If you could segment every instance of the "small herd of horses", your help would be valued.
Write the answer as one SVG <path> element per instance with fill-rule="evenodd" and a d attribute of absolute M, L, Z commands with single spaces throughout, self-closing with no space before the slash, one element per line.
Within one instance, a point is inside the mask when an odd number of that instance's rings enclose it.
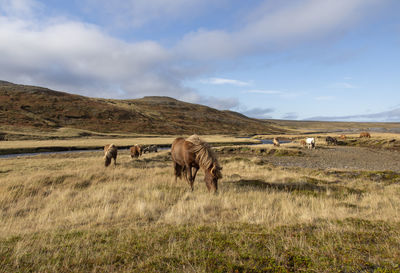
<path fill-rule="evenodd" d="M 300 144 L 305 147 L 306 146 L 310 149 L 315 149 L 315 138 L 311 137 L 312 138 L 307 138 L 304 140 L 300 140 Z M 339 143 L 338 139 L 334 137 L 328 136 L 325 139 L 327 145 L 338 145 Z M 361 138 L 371 138 L 371 136 L 369 132 L 361 132 L 359 136 Z M 347 139 L 346 135 L 343 134 L 339 136 L 340 139 L 345 140 Z"/>
<path fill-rule="evenodd" d="M 131 158 L 137 158 L 143 154 L 147 152 L 149 153 L 152 152 L 158 152 L 158 149 L 156 145 L 151 145 L 143 147 L 143 146 L 136 144 L 134 146 L 130 147 L 130 154 Z"/>
<path fill-rule="evenodd" d="M 175 181 L 183 176 L 188 183 L 192 191 L 197 172 L 201 168 L 204 172 L 204 180 L 209 191 L 213 191 L 215 194 L 218 190 L 218 179 L 222 179 L 222 168 L 219 164 L 216 156 L 207 142 L 203 141 L 198 135 L 193 135 L 187 138 L 179 137 L 174 140 L 171 147 L 171 157 L 173 162 Z M 117 152 L 118 154 L 117 147 L 113 144 L 109 144 L 104 147 L 104 157 L 103 157 L 106 167 L 110 165 L 113 159 L 116 166 Z M 157 146 L 153 145 L 143 147 L 136 144 L 130 148 L 130 155 L 132 159 L 137 158 L 146 152 L 157 152 Z M 307 145 L 309 149 L 315 149 L 315 138 L 311 137 L 300 141 L 303 146 Z M 325 140 L 328 145 L 331 144 L 337 145 L 338 143 L 337 139 L 328 135 Z M 360 133 L 360 138 L 371 138 L 371 135 L 367 132 Z M 273 142 L 273 146 L 280 146 L 279 139 L 274 137 Z M 346 139 L 346 135 L 340 135 L 339 139 Z"/>
<path fill-rule="evenodd" d="M 175 181 L 183 176 L 190 185 L 192 192 L 194 188 L 193 185 L 198 171 L 201 167 L 205 175 L 204 180 L 209 191 L 218 192 L 218 179 L 222 178 L 221 167 L 218 162 L 217 158 L 208 143 L 200 139 L 198 135 L 193 135 L 185 139 L 181 137 L 175 139 L 172 144 L 171 149 L 171 157 L 173 162 L 175 178 Z M 118 152 L 117 146 L 113 144 L 109 144 L 104 147 L 104 162 L 106 167 L 110 165 L 113 159 L 115 166 Z M 129 148 L 131 158 L 137 158 L 146 152 L 157 152 L 157 146 L 151 145 L 144 148 L 137 144 Z"/>
<path fill-rule="evenodd" d="M 104 157 L 103 157 L 105 164 L 106 167 L 110 165 L 112 160 L 114 160 L 114 165 L 116 165 L 116 161 L 118 152 L 117 146 L 113 144 L 106 144 L 104 148 Z M 143 146 L 136 144 L 134 146 L 130 147 L 130 156 L 133 160 L 133 158 L 137 158 L 143 154 L 144 153 L 149 152 L 147 153 L 154 152 L 158 152 L 158 149 L 156 145 Z"/>

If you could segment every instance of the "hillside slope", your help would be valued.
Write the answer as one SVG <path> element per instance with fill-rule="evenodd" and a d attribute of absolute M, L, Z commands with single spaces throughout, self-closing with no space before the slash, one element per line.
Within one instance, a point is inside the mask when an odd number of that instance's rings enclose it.
<path fill-rule="evenodd" d="M 227 111 L 220 111 L 206 106 L 182 102 L 168 97 L 146 97 L 141 99 L 123 100 L 113 100 L 92 98 L 55 91 L 46 88 L 16 84 L 0 81 L 0 123 L 2 127 L 13 128 L 32 128 L 49 131 L 64 127 L 88 130 L 98 132 L 111 132 L 147 134 L 189 134 L 193 133 L 204 134 L 254 134 L 283 133 L 282 129 L 275 127 L 273 122 L 252 119 L 238 113 Z"/>

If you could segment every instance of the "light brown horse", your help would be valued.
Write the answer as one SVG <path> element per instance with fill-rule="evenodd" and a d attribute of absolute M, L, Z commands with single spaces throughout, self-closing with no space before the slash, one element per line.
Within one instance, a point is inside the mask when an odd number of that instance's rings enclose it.
<path fill-rule="evenodd" d="M 279 139 L 277 138 L 273 138 L 273 145 L 279 147 L 280 145 Z"/>
<path fill-rule="evenodd" d="M 130 154 L 131 158 L 137 158 L 142 155 L 142 150 L 140 146 L 140 145 L 135 144 L 134 146 L 130 147 Z"/>
<path fill-rule="evenodd" d="M 186 139 L 180 137 L 175 139 L 172 144 L 171 151 L 171 155 L 174 167 L 175 175 L 175 181 L 178 178 L 182 178 L 182 171 L 184 174 L 186 180 L 189 184 L 193 192 L 193 186 L 197 172 L 200 168 L 204 170 L 205 176 L 204 180 L 209 191 L 213 190 L 216 193 L 218 189 L 218 179 L 222 178 L 221 170 L 222 170 L 215 155 L 207 143 L 203 141 L 196 135 L 193 135 Z"/>
<path fill-rule="evenodd" d="M 362 138 L 371 138 L 371 136 L 369 132 L 361 132 L 359 137 Z"/>
<path fill-rule="evenodd" d="M 343 134 L 338 137 L 341 139 L 346 140 L 347 136 L 346 138 L 346 135 Z"/>
<path fill-rule="evenodd" d="M 114 160 L 114 164 L 116 167 L 117 151 L 117 146 L 116 146 L 113 144 L 107 144 L 104 148 L 104 155 L 103 159 L 105 160 L 105 165 L 106 167 L 109 166 L 113 158 Z"/>
<path fill-rule="evenodd" d="M 303 138 L 301 141 L 300 139 L 300 144 L 304 147 L 307 145 L 305 140 Z"/>

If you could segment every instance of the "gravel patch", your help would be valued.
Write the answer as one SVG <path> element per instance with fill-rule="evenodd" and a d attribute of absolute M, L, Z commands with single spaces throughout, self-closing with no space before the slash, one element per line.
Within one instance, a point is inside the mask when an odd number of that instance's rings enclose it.
<path fill-rule="evenodd" d="M 307 168 L 316 169 L 334 169 L 357 170 L 382 171 L 388 170 L 400 172 L 400 152 L 396 151 L 374 149 L 361 147 L 348 147 L 333 146 L 326 148 L 321 148 L 313 150 L 303 149 L 304 156 L 300 157 L 296 156 L 287 156 L 283 157 L 269 156 L 267 161 L 278 166 Z"/>

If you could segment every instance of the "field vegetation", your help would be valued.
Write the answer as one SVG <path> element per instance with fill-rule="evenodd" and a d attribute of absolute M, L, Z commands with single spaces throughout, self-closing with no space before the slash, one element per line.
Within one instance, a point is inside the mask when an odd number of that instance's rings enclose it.
<path fill-rule="evenodd" d="M 102 151 L 45 155 L 0 159 L 0 272 L 309 272 L 400 272 L 400 179 L 398 173 L 387 171 L 361 171 L 282 167 L 271 163 L 273 157 L 290 157 L 307 161 L 307 155 L 294 143 L 275 148 L 271 145 L 253 146 L 223 146 L 216 148 L 224 177 L 220 181 L 218 195 L 208 193 L 200 170 L 192 193 L 185 181 L 174 181 L 172 164 L 168 150 L 148 154 L 131 161 L 128 151 L 120 150 L 116 166 L 103 167 Z M 205 138 L 211 142 L 220 142 L 222 136 Z"/>
<path fill-rule="evenodd" d="M 76 138 L 49 140 L 24 140 L 4 141 L 0 141 L 0 154 L 16 154 L 23 153 L 46 152 L 57 151 L 80 150 L 93 150 L 97 149 L 102 150 L 106 144 L 114 143 L 117 147 L 125 149 L 136 144 L 143 145 L 156 145 L 159 147 L 169 147 L 173 141 L 177 136 L 159 136 L 153 135 L 149 136 L 143 135 L 141 136 L 117 138 L 105 137 L 96 138 L 94 137 Z M 241 138 L 223 135 L 210 135 L 204 137 L 204 140 L 215 146 L 230 144 L 257 144 L 261 142 L 255 139 L 247 138 Z"/>
<path fill-rule="evenodd" d="M 270 139 L 274 137 L 278 138 L 282 140 L 288 140 L 294 143 L 299 144 L 300 140 L 303 140 L 309 137 L 314 137 L 316 141 L 316 145 L 321 146 L 325 146 L 326 142 L 325 138 L 328 136 L 335 137 L 338 141 L 338 146 L 349 146 L 364 147 L 382 149 L 400 150 L 400 134 L 394 133 L 389 133 L 375 132 L 371 133 L 372 137 L 370 138 L 360 138 L 360 133 L 347 133 L 343 134 L 342 132 L 338 133 L 326 132 L 324 133 L 302 134 L 287 134 L 265 135 L 255 135 L 251 137 L 254 139 Z M 345 135 L 346 139 L 341 139 L 339 135 Z"/>

